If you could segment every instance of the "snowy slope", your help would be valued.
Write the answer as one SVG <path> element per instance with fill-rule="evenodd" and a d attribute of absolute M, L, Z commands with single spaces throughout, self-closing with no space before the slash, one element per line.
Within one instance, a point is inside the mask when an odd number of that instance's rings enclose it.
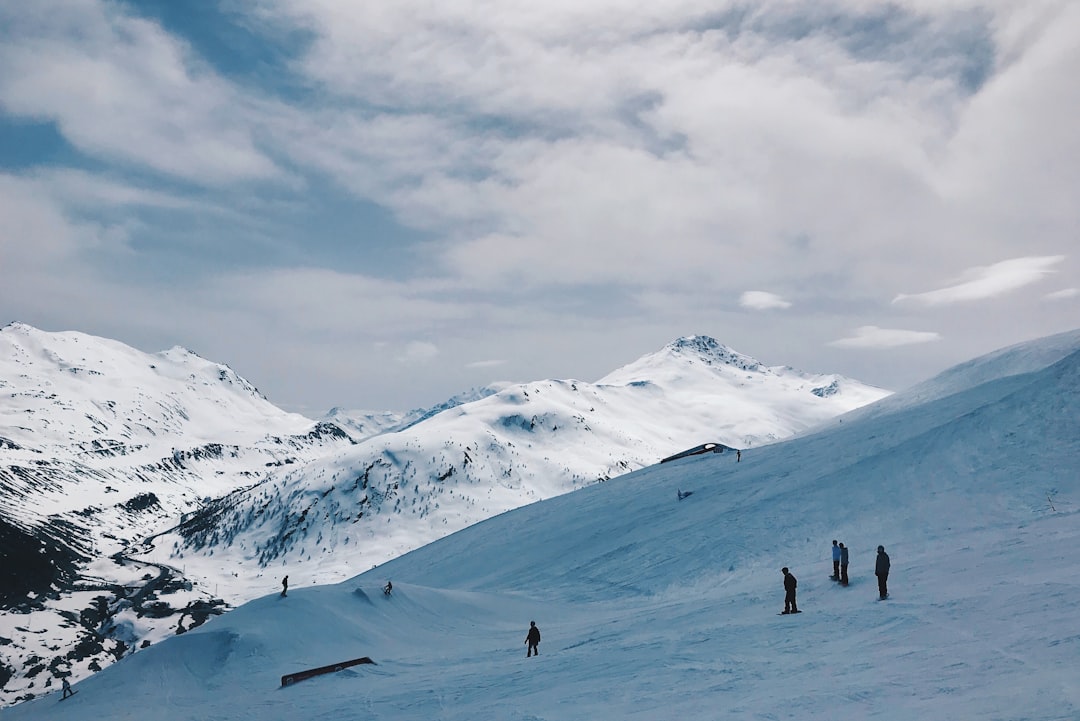
<path fill-rule="evenodd" d="M 353 443 L 342 429 L 280 410 L 231 369 L 179 348 L 150 355 L 113 341 L 73 332 L 47 333 L 17 322 L 0 329 L 0 639 L 0 683 L 6 700 L 30 687 L 36 666 L 52 660 L 59 649 L 74 649 L 87 670 L 124 653 L 134 642 L 162 637 L 152 626 L 185 627 L 222 607 L 211 587 L 197 590 L 167 569 L 128 562 L 122 555 L 131 543 L 177 522 L 205 501 L 260 481 L 273 468 L 303 462 Z M 135 589 L 152 586 L 171 597 L 153 609 L 145 608 Z M 24 613 L 35 619 L 30 630 L 22 622 Z"/>
<path fill-rule="evenodd" d="M 142 558 L 173 565 L 199 566 L 201 577 L 221 584 L 223 597 L 233 603 L 245 602 L 267 588 L 267 574 L 290 566 L 293 582 L 308 585 L 342 579 L 498 513 L 651 465 L 666 456 L 709 440 L 733 447 L 753 447 L 787 437 L 883 396 L 888 392 L 837 376 L 802 373 L 786 367 L 771 368 L 701 335 L 679 340 L 593 383 L 570 380 L 551 380 L 507 386 L 468 403 L 449 403 L 447 409 L 396 433 L 384 433 L 354 447 L 298 467 L 212 504 L 175 532 L 155 539 L 153 550 Z"/>
<path fill-rule="evenodd" d="M 738 465 L 725 456 L 699 456 L 652 467 L 492 518 L 343 583 L 267 595 L 203 626 L 142 651 L 79 683 L 77 696 L 59 704 L 58 693 L 4 710 L 3 721 L 99 718 L 173 721 L 210 718 L 233 721 L 303 718 L 444 719 L 663 719 L 768 718 L 893 720 L 995 718 L 1033 721 L 1080 718 L 1080 617 L 1075 612 L 1080 562 L 1080 348 L 1049 365 L 1021 372 L 980 363 L 977 380 L 960 371 L 920 400 L 747 454 Z M 364 655 L 377 662 L 281 688 L 281 675 Z M 843 540 L 852 548 L 852 586 L 842 589 L 827 579 L 831 538 Z M 891 598 L 878 603 L 871 568 L 878 543 L 892 554 Z M 798 575 L 801 616 L 781 617 L 781 565 Z M 530 618 L 542 629 L 541 657 L 526 660 L 523 640 Z M 377 590 L 387 577 L 394 580 L 395 594 L 387 599 Z M 694 493 L 680 502 L 677 489 Z"/>

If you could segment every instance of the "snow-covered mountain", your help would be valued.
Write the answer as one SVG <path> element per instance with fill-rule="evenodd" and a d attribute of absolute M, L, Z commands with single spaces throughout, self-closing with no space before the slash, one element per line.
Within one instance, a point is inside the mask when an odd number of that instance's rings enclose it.
<path fill-rule="evenodd" d="M 735 464 L 727 454 L 696 456 L 649 468 L 488 519 L 340 584 L 270 593 L 180 637 L 170 638 L 76 684 L 77 696 L 59 703 L 59 684 L 45 675 L 49 695 L 5 710 L 5 721 L 107 718 L 153 721 L 319 718 L 428 719 L 633 719 L 798 718 L 813 721 L 999 718 L 1047 721 L 1080 717 L 1075 669 L 1080 633 L 1074 602 L 1080 573 L 1080 478 L 1073 472 L 1080 457 L 1080 332 L 1034 343 L 943 375 L 911 396 L 898 395 L 816 433 L 757 449 Z M 833 537 L 851 548 L 851 585 L 843 589 L 827 579 Z M 881 543 L 891 555 L 890 599 L 877 603 L 873 550 Z M 284 676 L 362 656 L 376 661 L 286 686 Z M 800 615 L 780 617 L 783 565 L 798 575 Z M 526 660 L 523 641 L 530 619 L 542 629 L 541 656 Z M 378 592 L 387 578 L 394 580 L 393 596 Z"/>
<path fill-rule="evenodd" d="M 784 367 L 769 368 L 706 337 L 683 338 L 593 383 L 570 380 L 550 380 L 509 386 L 477 400 L 456 405 L 398 432 L 385 433 L 315 461 L 276 474 L 267 481 L 212 502 L 177 529 L 158 538 L 144 558 L 166 564 L 199 564 L 202 575 L 232 589 L 222 596 L 233 604 L 252 598 L 252 585 L 265 587 L 267 567 L 289 572 L 293 584 L 323 583 L 344 578 L 496 514 L 656 463 L 663 457 L 709 440 L 744 450 L 787 437 L 884 396 L 888 392 L 837 376 L 807 374 Z"/>
<path fill-rule="evenodd" d="M 790 435 L 887 394 L 849 379 L 767 367 L 704 336 L 684 338 L 594 383 L 553 380 L 476 389 L 430 409 L 401 414 L 333 411 L 320 423 L 276 408 L 232 370 L 182 349 L 149 355 L 112 341 L 74 333 L 48 333 L 14 323 L 0 331 L 0 538 L 5 544 L 3 615 L 0 624 L 0 686 L 7 701 L 34 694 L 39 675 L 63 658 L 82 675 L 168 635 L 189 630 L 225 607 L 257 597 L 289 572 L 294 586 L 339 580 L 498 513 L 625 473 L 705 440 L 750 449 Z M 36 613 L 39 630 L 27 631 L 16 614 Z"/>
<path fill-rule="evenodd" d="M 177 522 L 209 500 L 263 480 L 273 468 L 304 462 L 354 443 L 341 428 L 280 410 L 227 366 L 208 361 L 182 348 L 149 355 L 119 343 L 74 332 L 47 333 L 17 322 L 0 329 L 0 607 L 0 636 L 8 641 L 0 652 L 0 685 L 7 696 L 29 686 L 36 666 L 75 645 L 88 666 L 125 653 L 134 643 L 158 637 L 149 627 L 168 623 L 170 632 L 191 626 L 223 608 L 210 587 L 196 588 L 167 569 L 134 563 L 122 556 L 132 543 Z M 147 609 L 149 591 L 135 596 L 135 586 L 171 592 L 170 603 Z M 34 631 L 18 632 L 23 613 L 35 617 Z"/>
<path fill-rule="evenodd" d="M 495 394 L 508 384 L 503 383 L 476 388 L 454 396 L 447 400 L 430 408 L 413 410 L 405 412 L 389 411 L 352 410 L 336 407 L 331 409 L 322 419 L 346 429 L 355 440 L 362 440 L 386 433 L 398 432 L 423 421 L 443 411 Z"/>

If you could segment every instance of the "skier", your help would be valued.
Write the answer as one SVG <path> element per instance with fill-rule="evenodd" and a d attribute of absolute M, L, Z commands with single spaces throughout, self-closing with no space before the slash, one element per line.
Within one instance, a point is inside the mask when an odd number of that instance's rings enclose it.
<path fill-rule="evenodd" d="M 288 579 L 287 574 L 282 580 L 282 588 L 281 597 L 287 597 Z"/>
<path fill-rule="evenodd" d="M 785 609 L 782 614 L 787 614 L 798 613 L 796 601 L 797 578 L 789 572 L 789 568 L 785 567 L 781 569 L 784 576 L 785 600 Z"/>
<path fill-rule="evenodd" d="M 531 621 L 529 630 L 525 642 L 528 646 L 527 657 L 531 657 L 533 654 L 538 655 L 538 645 L 540 641 L 540 632 L 534 621 Z"/>
<path fill-rule="evenodd" d="M 833 574 L 831 577 L 832 580 L 837 581 L 840 579 L 840 566 L 841 552 L 836 539 L 832 540 L 832 552 Z"/>
<path fill-rule="evenodd" d="M 70 684 L 66 676 L 61 679 L 62 687 L 62 700 L 67 698 L 75 693 Z"/>
<path fill-rule="evenodd" d="M 887 586 L 887 580 L 890 568 L 890 560 L 883 546 L 879 545 L 877 549 L 877 557 L 875 567 L 875 573 L 878 579 L 879 593 L 880 600 L 886 599 L 888 595 Z"/>
<path fill-rule="evenodd" d="M 841 585 L 846 586 L 849 584 L 848 573 L 849 549 L 842 543 L 839 544 L 840 554 L 840 581 Z"/>
<path fill-rule="evenodd" d="M 391 595 L 392 589 L 392 584 L 389 579 L 386 584 L 383 588 L 384 595 Z"/>

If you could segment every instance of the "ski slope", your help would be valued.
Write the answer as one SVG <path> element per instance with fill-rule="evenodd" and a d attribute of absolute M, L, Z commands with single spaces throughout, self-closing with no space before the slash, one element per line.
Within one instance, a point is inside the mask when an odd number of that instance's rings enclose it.
<path fill-rule="evenodd" d="M 1080 615 L 1074 611 L 1080 580 L 1080 334 L 1074 334 L 1035 364 L 979 363 L 977 379 L 958 371 L 921 395 L 800 438 L 743 453 L 741 464 L 728 455 L 697 456 L 655 466 L 491 518 L 340 584 L 295 589 L 282 599 L 275 584 L 266 595 L 200 627 L 134 654 L 76 685 L 78 695 L 61 702 L 57 693 L 0 711 L 2 721 L 85 718 L 235 721 L 285 719 L 751 719 L 1072 719 L 1080 717 Z M 368 655 L 377 662 L 281 688 L 282 674 Z M 828 580 L 833 537 L 851 547 L 851 586 L 842 589 Z M 892 555 L 891 599 L 879 603 L 872 568 L 878 543 Z M 782 617 L 781 566 L 798 576 L 800 616 Z M 524 638 L 531 619 L 543 632 L 539 658 L 525 659 Z M 396 588 L 389 599 L 378 590 L 388 577 Z"/>

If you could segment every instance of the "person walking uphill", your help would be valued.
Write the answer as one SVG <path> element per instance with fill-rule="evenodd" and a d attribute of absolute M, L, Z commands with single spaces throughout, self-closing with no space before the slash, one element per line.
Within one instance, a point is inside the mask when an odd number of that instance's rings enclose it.
<path fill-rule="evenodd" d="M 796 602 L 796 596 L 797 580 L 795 576 L 789 572 L 789 568 L 785 567 L 781 569 L 784 576 L 785 600 L 785 610 L 781 613 L 788 614 L 799 613 Z"/>
<path fill-rule="evenodd" d="M 535 621 L 531 621 L 529 630 L 525 642 L 528 646 L 527 657 L 531 657 L 533 655 L 538 655 L 538 645 L 540 641 L 540 633 Z"/>
<path fill-rule="evenodd" d="M 840 580 L 840 566 L 841 552 L 836 539 L 832 540 L 832 555 L 833 571 L 832 580 Z"/>
<path fill-rule="evenodd" d="M 841 585 L 846 586 L 849 584 L 848 574 L 849 550 L 843 543 L 839 543 L 840 555 L 840 581 Z"/>
<path fill-rule="evenodd" d="M 883 546 L 879 545 L 877 549 L 877 557 L 875 567 L 875 573 L 878 580 L 879 592 L 879 596 L 882 601 L 888 597 L 887 585 L 887 580 L 890 568 L 890 560 Z"/>
<path fill-rule="evenodd" d="M 281 597 L 287 597 L 288 581 L 288 576 L 286 575 L 282 580 L 282 588 Z"/>

